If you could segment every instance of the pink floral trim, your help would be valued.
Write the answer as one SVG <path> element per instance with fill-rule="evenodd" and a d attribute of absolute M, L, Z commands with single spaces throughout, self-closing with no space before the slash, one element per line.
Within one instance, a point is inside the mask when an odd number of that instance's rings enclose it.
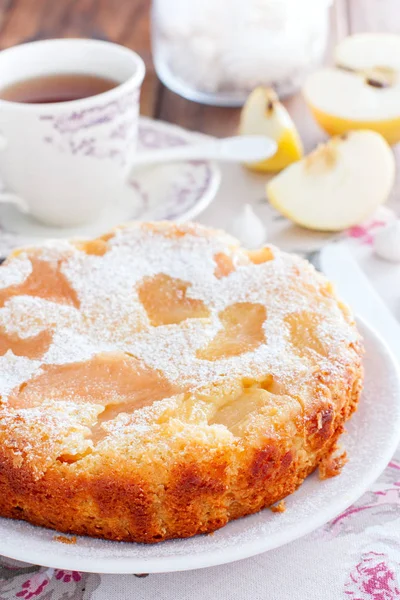
<path fill-rule="evenodd" d="M 39 596 L 47 585 L 49 584 L 49 580 L 47 576 L 42 573 L 39 573 L 34 575 L 29 579 L 22 583 L 21 590 L 16 593 L 16 597 L 21 598 L 25 600 L 30 600 L 31 598 Z"/>
<path fill-rule="evenodd" d="M 66 583 L 68 583 L 71 581 L 79 582 L 82 578 L 81 574 L 79 572 L 73 571 L 56 570 L 55 575 L 56 579 L 62 581 Z"/>
<path fill-rule="evenodd" d="M 4 564 L 4 558 L 0 563 L 0 600 L 11 600 L 15 598 L 23 600 L 78 600 L 89 599 L 100 584 L 100 576 L 96 574 L 82 573 L 60 569 L 37 567 L 21 563 L 10 568 Z"/>
<path fill-rule="evenodd" d="M 352 506 L 348 509 L 342 513 L 331 522 L 333 525 L 347 517 L 351 515 L 362 511 L 368 509 L 373 508 L 380 504 L 393 504 L 400 505 L 400 501 L 399 490 L 395 488 L 388 488 L 384 490 L 379 490 L 372 493 L 377 497 L 377 501 L 372 504 L 368 504 L 364 506 Z M 399 485 L 396 481 L 394 485 L 398 486 Z"/>
<path fill-rule="evenodd" d="M 363 244 L 372 245 L 374 240 L 374 234 L 378 228 L 386 225 L 386 222 L 381 220 L 374 220 L 366 225 L 358 225 L 351 228 L 347 232 L 349 237 L 357 239 Z"/>
<path fill-rule="evenodd" d="M 362 556 L 360 561 L 349 575 L 348 579 L 345 585 L 345 594 L 353 600 L 394 600 L 400 598 L 400 588 L 396 573 L 400 565 L 394 565 L 385 554 L 377 553 L 372 551 Z"/>

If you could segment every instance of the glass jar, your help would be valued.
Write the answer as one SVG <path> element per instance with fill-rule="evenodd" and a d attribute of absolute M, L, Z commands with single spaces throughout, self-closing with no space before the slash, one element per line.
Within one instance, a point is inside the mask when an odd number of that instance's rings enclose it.
<path fill-rule="evenodd" d="M 208 104 L 227 106 L 241 106 L 248 95 L 257 85 L 273 86 L 280 97 L 292 94 L 301 84 L 306 74 L 320 63 L 325 51 L 328 34 L 330 0 L 153 0 L 152 29 L 153 54 L 156 71 L 162 82 L 173 91 L 189 99 Z"/>

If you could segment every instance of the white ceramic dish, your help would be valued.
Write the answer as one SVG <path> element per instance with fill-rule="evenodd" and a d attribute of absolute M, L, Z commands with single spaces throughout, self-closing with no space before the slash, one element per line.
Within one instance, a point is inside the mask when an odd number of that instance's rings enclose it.
<path fill-rule="evenodd" d="M 95 221 L 83 226 L 68 228 L 55 228 L 44 225 L 19 211 L 13 204 L 0 204 L 0 257 L 5 257 L 14 248 L 22 245 L 31 244 L 48 238 L 71 237 L 92 237 L 103 233 L 115 226 L 130 220 L 168 220 L 185 221 L 194 218 L 208 206 L 215 196 L 219 186 L 221 177 L 219 168 L 215 163 L 208 161 L 187 161 L 178 162 L 140 169 L 133 174 L 129 183 L 122 182 L 108 205 Z M 142 117 L 139 121 L 139 142 L 138 151 L 155 149 L 181 145 L 195 142 L 204 137 L 167 123 Z"/>
<path fill-rule="evenodd" d="M 400 378 L 397 366 L 383 342 L 369 327 L 360 323 L 366 346 L 365 367 L 366 375 L 365 388 L 358 411 L 348 425 L 348 433 L 341 438 L 350 460 L 340 476 L 329 480 L 319 481 L 317 475 L 310 476 L 299 490 L 286 500 L 287 510 L 280 515 L 267 510 L 231 523 L 212 535 L 205 535 L 183 540 L 176 540 L 153 545 L 147 545 L 112 542 L 80 537 L 75 544 L 67 545 L 55 540 L 56 532 L 13 520 L 0 519 L 0 554 L 18 560 L 56 568 L 103 573 L 146 573 L 180 571 L 218 565 L 249 557 L 283 545 L 308 533 L 322 525 L 342 512 L 362 495 L 383 470 L 394 452 L 400 437 Z"/>

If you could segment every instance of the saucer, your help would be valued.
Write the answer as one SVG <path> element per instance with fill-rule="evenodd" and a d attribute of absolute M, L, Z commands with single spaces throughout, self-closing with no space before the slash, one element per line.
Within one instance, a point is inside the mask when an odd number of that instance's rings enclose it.
<path fill-rule="evenodd" d="M 131 220 L 170 220 L 183 221 L 192 219 L 205 209 L 216 195 L 221 178 L 219 169 L 216 164 L 208 161 L 182 161 L 140 169 L 132 175 L 131 180 L 125 184 L 94 222 L 73 228 L 58 228 L 45 225 L 22 213 L 12 204 L 0 204 L 0 257 L 5 257 L 16 247 L 36 243 L 48 238 L 83 238 L 97 236 L 122 223 Z M 139 132 L 138 151 L 188 144 L 197 141 L 200 136 L 173 125 L 163 122 L 141 117 L 139 123 Z"/>

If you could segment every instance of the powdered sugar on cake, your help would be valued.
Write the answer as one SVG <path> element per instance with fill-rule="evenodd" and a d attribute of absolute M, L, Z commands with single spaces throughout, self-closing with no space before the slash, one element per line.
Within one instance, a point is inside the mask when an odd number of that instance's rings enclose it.
<path fill-rule="evenodd" d="M 0 386 L 2 399 L 6 399 L 9 393 L 14 389 L 22 384 L 33 375 L 38 373 L 40 371 L 41 361 L 33 360 L 19 356 L 15 356 L 10 350 L 0 357 Z"/>
<path fill-rule="evenodd" d="M 33 250 L 26 250 L 0 268 L 0 289 L 22 284 L 32 271 L 30 257 L 32 253 L 58 268 L 76 294 L 80 306 L 25 294 L 11 296 L 0 310 L 0 324 L 7 334 L 16 334 L 23 340 L 50 330 L 51 345 L 40 359 L 31 359 L 8 352 L 0 357 L 0 394 L 4 403 L 11 391 L 38 373 L 43 366 L 86 361 L 101 353 L 127 353 L 148 367 L 162 372 L 168 381 L 193 390 L 226 380 L 240 378 L 261 378 L 269 374 L 287 392 L 300 381 L 306 382 L 314 369 L 328 370 L 344 368 L 347 359 L 343 352 L 344 343 L 357 342 L 357 334 L 344 318 L 334 298 L 320 291 L 327 282 L 304 261 L 273 249 L 274 259 L 254 265 L 244 250 L 229 236 L 216 234 L 195 225 L 179 226 L 178 232 L 162 225 L 144 226 L 135 224 L 118 230 L 107 240 L 108 248 L 104 254 L 88 254 L 71 243 L 55 241 Z M 209 360 L 201 357 L 201 352 L 224 330 L 220 315 L 231 306 L 246 303 L 261 305 L 266 309 L 266 318 L 262 325 L 263 341 L 250 350 Z M 161 274 L 187 285 L 185 298 L 200 301 L 208 313 L 207 317 L 185 319 L 178 323 L 153 325 L 139 296 L 141 283 Z M 293 350 L 286 316 L 308 310 L 319 316 L 317 334 L 326 348 L 326 353 L 302 356 Z M 222 253 L 232 261 L 233 269 L 227 276 L 217 277 L 215 255 Z"/>
<path fill-rule="evenodd" d="M 22 283 L 30 274 L 32 271 L 32 267 L 31 262 L 27 259 L 20 259 L 12 264 L 14 265 L 4 265 L 0 270 L 0 289 L 10 287 L 10 286 Z"/>

